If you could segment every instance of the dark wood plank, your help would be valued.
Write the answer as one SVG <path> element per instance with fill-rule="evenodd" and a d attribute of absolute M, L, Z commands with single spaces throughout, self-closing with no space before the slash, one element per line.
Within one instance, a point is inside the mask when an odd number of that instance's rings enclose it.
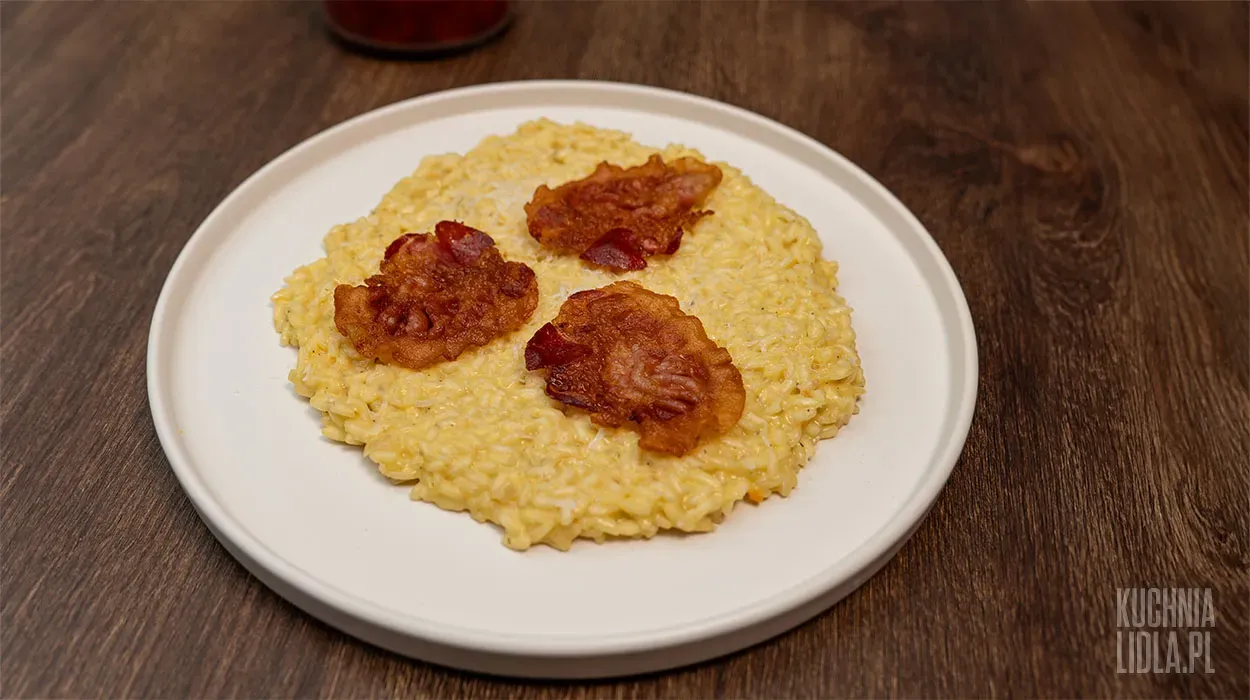
<path fill-rule="evenodd" d="M 348 53 L 325 38 L 313 3 L 4 3 L 0 4 L 0 287 L 3 465 L 0 481 L 0 694 L 6 697 L 431 697 L 1248 696 L 1248 470 L 1250 383 L 1248 12 L 1245 4 L 1187 4 L 535 3 L 521 6 L 517 23 L 501 40 L 466 55 L 428 63 L 385 62 Z M 366 647 L 304 616 L 248 576 L 203 528 L 169 471 L 148 417 L 143 372 L 147 325 L 165 272 L 196 225 L 229 190 L 278 153 L 335 122 L 397 100 L 459 85 L 539 77 L 613 78 L 685 90 L 744 106 L 807 132 L 855 160 L 894 191 L 930 227 L 964 284 L 979 333 L 982 393 L 964 457 L 930 517 L 893 562 L 845 602 L 793 632 L 731 657 L 671 673 L 598 683 L 519 683 L 438 669 Z M 1201 586 L 1214 592 L 1213 675 L 1116 674 L 1116 587 Z"/>

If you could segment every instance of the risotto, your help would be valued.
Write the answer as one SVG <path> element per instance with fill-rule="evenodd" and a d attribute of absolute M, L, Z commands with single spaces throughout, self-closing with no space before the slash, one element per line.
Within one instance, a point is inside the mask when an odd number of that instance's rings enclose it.
<path fill-rule="evenodd" d="M 502 527 L 504 545 L 521 551 L 539 543 L 566 550 L 576 538 L 650 537 L 667 528 L 692 533 L 712 530 L 739 502 L 789 494 L 819 440 L 834 436 L 856 411 L 864 383 L 847 305 L 835 291 L 837 265 L 821 258 L 821 244 L 807 220 L 780 204 L 731 166 L 718 162 L 725 178 L 704 206 L 715 211 L 687 233 L 678 252 L 636 272 L 611 273 L 544 249 L 528 234 L 524 206 L 539 185 L 555 186 L 590 174 L 601 161 L 633 167 L 657 152 L 667 160 L 700 153 L 674 144 L 660 150 L 637 144 L 624 132 L 540 120 L 523 124 L 513 136 L 491 136 L 466 154 L 430 156 L 388 193 L 369 216 L 332 228 L 325 238 L 326 257 L 295 270 L 272 298 L 275 324 L 283 343 L 298 348 L 298 361 L 288 378 L 323 416 L 323 435 L 362 448 L 386 477 L 411 486 L 411 497 Z M 679 300 L 684 311 L 700 318 L 710 339 L 729 351 L 747 389 L 745 411 L 735 427 L 679 458 L 640 450 L 636 430 L 598 428 L 585 413 L 565 408 L 544 394 L 544 378 L 525 369 L 524 345 L 571 293 L 620 280 L 631 280 Z M 524 328 L 453 360 L 417 371 L 365 360 L 335 328 L 333 292 L 338 283 L 357 284 L 376 272 L 387 244 L 404 233 L 429 231 L 441 220 L 455 220 L 489 233 L 506 259 L 526 263 L 537 273 L 540 304 Z"/>

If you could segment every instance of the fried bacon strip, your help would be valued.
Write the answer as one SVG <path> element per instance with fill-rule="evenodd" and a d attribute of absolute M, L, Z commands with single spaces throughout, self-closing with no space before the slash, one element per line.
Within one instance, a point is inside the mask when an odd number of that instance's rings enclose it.
<path fill-rule="evenodd" d="M 527 370 L 547 370 L 547 395 L 566 404 L 587 410 L 595 423 L 616 428 L 627 421 L 639 425 L 641 448 L 680 456 L 693 450 L 702 437 L 723 433 L 737 423 L 744 409 L 745 393 L 742 379 L 728 352 L 709 339 L 699 319 L 682 313 L 675 297 L 657 294 L 631 282 L 619 282 L 602 288 L 575 293 L 564 303 L 555 319 L 538 330 L 528 343 L 525 352 Z"/>
<path fill-rule="evenodd" d="M 434 234 L 407 234 L 396 239 L 386 249 L 379 274 L 368 278 L 363 286 L 339 285 L 334 293 L 336 327 L 365 357 L 417 370 L 444 361 L 453 360 L 470 347 L 485 345 L 495 338 L 520 328 L 530 318 L 538 302 L 538 287 L 534 272 L 523 263 L 503 261 L 490 235 L 456 222 L 444 221 L 436 225 Z"/>
<path fill-rule="evenodd" d="M 638 270 L 647 267 L 646 257 L 658 254 L 670 255 L 678 251 L 683 233 L 712 211 L 697 210 L 721 181 L 722 173 L 718 167 L 685 156 L 666 165 L 660 155 L 654 155 L 643 165 L 626 169 L 603 161 L 589 177 L 561 185 L 553 190 L 544 185 L 537 188 L 533 198 L 525 207 L 530 234 L 542 244 L 565 254 L 575 254 L 592 263 L 616 270 Z"/>

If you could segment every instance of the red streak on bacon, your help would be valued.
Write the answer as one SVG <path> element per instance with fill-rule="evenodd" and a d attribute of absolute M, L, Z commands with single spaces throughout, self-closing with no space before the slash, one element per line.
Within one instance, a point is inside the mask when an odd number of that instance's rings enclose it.
<path fill-rule="evenodd" d="M 647 264 L 646 260 L 642 253 L 633 242 L 631 233 L 628 229 L 618 228 L 609 231 L 593 243 L 579 256 L 585 260 L 606 267 L 619 270 L 640 270 L 646 268 Z M 675 240 L 680 241 L 680 233 Z"/>
<path fill-rule="evenodd" d="M 526 366 L 528 370 L 566 365 L 589 354 L 592 349 L 588 346 L 572 342 L 560 333 L 554 325 L 547 323 L 539 329 L 527 344 L 525 352 Z"/>

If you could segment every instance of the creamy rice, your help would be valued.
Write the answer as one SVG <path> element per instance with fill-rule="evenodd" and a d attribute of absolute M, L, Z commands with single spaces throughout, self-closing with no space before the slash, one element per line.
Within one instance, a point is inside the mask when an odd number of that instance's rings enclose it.
<path fill-rule="evenodd" d="M 704 206 L 716 212 L 688 232 L 675 256 L 652 258 L 646 270 L 620 274 L 590 268 L 577 258 L 553 255 L 528 235 L 523 207 L 539 184 L 553 186 L 588 175 L 600 161 L 634 167 L 656 152 L 668 159 L 701 154 L 674 144 L 660 151 L 634 143 L 626 133 L 541 120 L 524 124 L 510 137 L 491 136 L 465 155 L 428 156 L 412 175 L 399 182 L 369 216 L 333 228 L 325 238 L 326 257 L 296 270 L 273 297 L 275 325 L 283 343 L 298 348 L 298 363 L 289 375 L 296 391 L 322 412 L 325 437 L 359 446 L 387 478 L 411 485 L 411 496 L 501 526 L 506 546 L 520 550 L 541 543 L 566 550 L 575 538 L 650 537 L 663 529 L 708 532 L 744 498 L 759 501 L 774 493 L 788 494 L 819 440 L 831 437 L 854 415 L 864 383 L 847 305 L 835 291 L 837 264 L 821 259 L 821 244 L 809 223 L 722 162 L 725 179 Z M 743 417 L 733 429 L 680 458 L 639 451 L 636 431 L 595 427 L 587 415 L 547 398 L 542 377 L 524 368 L 524 344 L 571 293 L 624 279 L 679 299 L 683 310 L 700 318 L 710 338 L 729 351 L 742 374 L 747 396 Z M 524 329 L 442 364 L 416 371 L 365 361 L 334 327 L 333 288 L 340 283 L 358 284 L 377 270 L 385 246 L 404 232 L 428 232 L 443 219 L 460 221 L 491 234 L 505 259 L 524 262 L 535 270 L 541 294 L 538 308 Z"/>

